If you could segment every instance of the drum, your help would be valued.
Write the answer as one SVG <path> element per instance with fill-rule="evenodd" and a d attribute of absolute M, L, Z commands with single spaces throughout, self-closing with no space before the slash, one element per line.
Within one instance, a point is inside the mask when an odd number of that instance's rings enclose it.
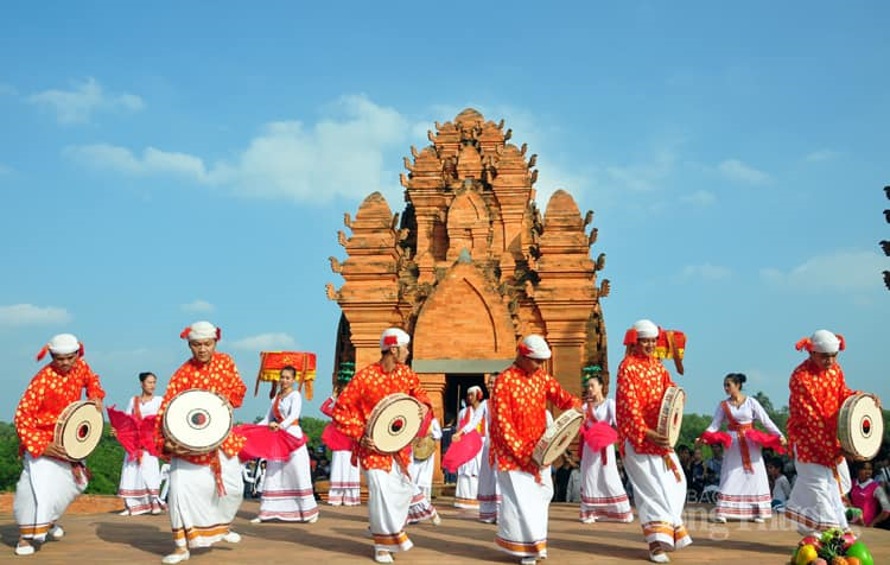
<path fill-rule="evenodd" d="M 229 434 L 233 426 L 233 410 L 226 398 L 214 392 L 198 389 L 190 389 L 179 393 L 170 400 L 163 415 L 163 429 L 165 437 L 180 450 L 198 455 L 210 452 L 218 448 Z"/>
<path fill-rule="evenodd" d="M 413 458 L 418 461 L 424 461 L 430 458 L 436 452 L 436 442 L 430 435 L 419 437 L 414 439 L 412 443 L 412 448 Z"/>
<path fill-rule="evenodd" d="M 53 439 L 54 443 L 65 452 L 69 460 L 75 461 L 82 460 L 89 456 L 97 446 L 101 438 L 104 424 L 103 416 L 96 403 L 92 401 L 77 401 L 68 405 L 58 418 Z"/>
<path fill-rule="evenodd" d="M 377 450 L 383 453 L 395 453 L 407 446 L 413 441 L 422 427 L 424 414 L 423 406 L 419 401 L 404 393 L 394 393 L 383 398 L 374 408 L 369 418 L 365 431 L 365 435 L 372 440 Z"/>
<path fill-rule="evenodd" d="M 842 448 L 855 460 L 870 460 L 877 454 L 882 442 L 883 432 L 883 414 L 873 396 L 862 393 L 858 393 L 846 399 L 841 408 L 838 417 L 838 435 Z"/>
<path fill-rule="evenodd" d="M 657 428 L 658 433 L 669 438 L 671 447 L 676 444 L 680 434 L 686 397 L 685 392 L 682 388 L 673 386 L 666 389 L 662 400 Z"/>
<path fill-rule="evenodd" d="M 565 451 L 578 432 L 583 421 L 583 414 L 576 410 L 567 410 L 558 417 L 553 423 L 549 425 L 536 445 L 532 456 L 533 460 L 541 466 L 548 466 Z"/>

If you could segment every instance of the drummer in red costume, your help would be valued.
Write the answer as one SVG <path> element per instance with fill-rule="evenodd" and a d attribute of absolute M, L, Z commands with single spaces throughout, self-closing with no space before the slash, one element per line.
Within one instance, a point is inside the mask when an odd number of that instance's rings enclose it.
<path fill-rule="evenodd" d="M 542 469 L 532 458 L 536 445 L 545 432 L 547 425 L 547 402 L 552 403 L 562 410 L 581 408 L 581 401 L 569 393 L 544 368 L 547 359 L 551 359 L 551 351 L 543 336 L 530 334 L 520 342 L 515 362 L 495 379 L 490 401 L 491 419 L 490 441 L 491 445 L 490 463 L 497 465 L 497 480 L 500 487 L 502 499 L 495 542 L 503 551 L 520 558 L 521 565 L 534 565 L 538 560 L 547 558 L 547 533 L 549 504 L 552 497 L 552 482 L 541 478 Z"/>
<path fill-rule="evenodd" d="M 851 488 L 850 474 L 838 438 L 838 415 L 843 402 L 857 392 L 847 388 L 843 371 L 837 361 L 837 354 L 846 347 L 843 337 L 823 329 L 815 332 L 811 337 L 802 339 L 795 345 L 798 350 L 806 350 L 810 356 L 794 370 L 790 379 L 789 419 L 787 424 L 788 438 L 794 454 L 797 477 L 787 504 L 786 515 L 797 523 L 800 532 L 822 531 L 832 528 L 849 529 L 842 498 Z"/>
<path fill-rule="evenodd" d="M 156 436 L 159 451 L 171 459 L 169 479 L 168 508 L 176 550 L 163 558 L 162 563 L 173 564 L 186 560 L 190 557 L 189 548 L 207 547 L 221 540 L 236 544 L 242 538 L 229 528 L 243 499 L 243 487 L 240 462 L 237 456 L 245 441 L 243 437 L 230 433 L 218 449 L 209 453 L 197 455 L 183 451 L 164 435 L 164 414 L 170 401 L 179 393 L 193 388 L 214 392 L 226 398 L 233 408 L 241 407 L 246 388 L 231 357 L 215 350 L 222 331 L 209 322 L 199 321 L 182 331 L 180 337 L 187 340 L 192 356 L 171 377 L 158 413 Z"/>
<path fill-rule="evenodd" d="M 338 397 L 333 413 L 333 421 L 341 432 L 355 441 L 357 445 L 353 452 L 353 459 L 359 463 L 366 476 L 369 494 L 368 508 L 370 529 L 374 540 L 374 560 L 379 563 L 393 563 L 392 552 L 410 550 L 413 544 L 403 529 L 410 515 L 412 520 L 431 519 L 435 525 L 440 521 L 438 515 L 424 496 L 416 497 L 421 491 L 411 480 L 408 471 L 411 455 L 411 444 L 394 454 L 382 453 L 376 450 L 372 439 L 365 435 L 365 430 L 372 412 L 381 400 L 392 393 L 406 393 L 431 409 L 431 402 L 414 371 L 405 364 L 409 351 L 410 335 L 398 328 L 389 328 L 382 333 L 380 340 L 381 359 L 357 372 Z"/>
<path fill-rule="evenodd" d="M 682 519 L 687 490 L 684 472 L 668 438 L 657 431 L 661 403 L 667 388 L 675 385 L 667 370 L 655 356 L 656 342 L 660 329 L 652 322 L 646 319 L 635 322 L 625 335 L 626 355 L 618 369 L 616 401 L 619 444 L 623 454 L 624 467 L 633 485 L 634 497 L 644 535 L 649 546 L 649 560 L 656 563 L 669 563 L 670 559 L 666 552 L 682 548 L 692 543 Z"/>
<path fill-rule="evenodd" d="M 53 337 L 37 356 L 39 362 L 48 351 L 53 359 L 33 377 L 17 406 L 14 423 L 20 442 L 20 453 L 24 453 L 23 470 L 15 491 L 14 514 L 21 535 L 15 549 L 15 555 L 29 555 L 35 552 L 34 542 L 43 543 L 48 533 L 51 539 L 60 540 L 65 532 L 56 522 L 75 498 L 86 488 L 88 479 L 83 464 L 69 462 L 64 451 L 54 442 L 56 424 L 65 408 L 72 403 L 80 400 L 84 389 L 88 399 L 96 402 L 100 411 L 105 394 L 98 377 L 83 359 L 83 346 L 73 334 L 60 334 Z"/>

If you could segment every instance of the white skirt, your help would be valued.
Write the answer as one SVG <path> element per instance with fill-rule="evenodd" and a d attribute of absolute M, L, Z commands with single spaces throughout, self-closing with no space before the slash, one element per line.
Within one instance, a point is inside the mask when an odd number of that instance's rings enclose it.
<path fill-rule="evenodd" d="M 796 461 L 795 466 L 797 474 L 785 512 L 790 519 L 798 523 L 801 529 L 823 531 L 832 528 L 848 529 L 849 526 L 840 492 L 850 483 L 849 471 L 845 460 L 835 467 L 827 467 L 819 464 Z"/>
<path fill-rule="evenodd" d="M 63 514 L 72 501 L 85 490 L 87 483 L 85 476 L 80 483 L 75 479 L 71 463 L 48 457 L 34 457 L 29 453 L 25 453 L 22 472 L 16 488 L 13 511 L 15 519 L 19 527 L 21 537 L 41 542 L 45 539 L 47 533 L 54 524 Z"/>
<path fill-rule="evenodd" d="M 356 506 L 360 504 L 360 467 L 351 464 L 352 451 L 339 450 L 332 452 L 330 482 L 328 494 L 328 503 L 335 506 Z"/>
<path fill-rule="evenodd" d="M 498 510 L 501 503 L 501 496 L 498 484 L 496 471 L 489 463 L 489 456 L 490 448 L 487 436 L 483 444 L 481 459 L 481 464 L 478 478 L 477 499 L 479 506 L 479 519 L 485 521 L 496 521 L 498 516 Z"/>
<path fill-rule="evenodd" d="M 747 440 L 752 472 L 745 472 L 740 445 L 736 433 L 732 432 L 733 442 L 725 453 L 721 471 L 719 491 L 717 496 L 716 515 L 731 520 L 748 520 L 756 518 L 767 519 L 772 515 L 769 485 L 760 446 L 751 440 Z"/>
<path fill-rule="evenodd" d="M 656 455 L 637 454 L 630 442 L 626 442 L 624 464 L 627 473 L 632 482 L 634 497 L 645 539 L 649 543 L 659 543 L 670 549 L 680 549 L 692 543 L 692 539 L 687 532 L 682 518 L 687 492 L 685 476 L 675 453 L 671 452 L 669 457 L 678 473 L 667 467 L 664 457 Z"/>
<path fill-rule="evenodd" d="M 549 504 L 553 495 L 553 488 L 549 467 L 541 470 L 541 483 L 536 482 L 534 476 L 522 471 L 497 471 L 497 478 L 501 491 L 502 501 L 498 518 L 498 528 L 495 541 L 499 548 L 509 554 L 520 557 L 535 557 L 542 559 L 547 557 L 547 537 Z"/>
<path fill-rule="evenodd" d="M 605 448 L 606 454 L 606 462 L 605 466 L 600 450 L 595 452 L 585 445 L 582 450 L 582 456 L 580 472 L 582 477 L 581 486 L 581 493 L 580 516 L 582 520 L 592 518 L 606 521 L 633 522 L 633 515 L 629 500 L 622 483 L 618 470 L 614 445 L 610 445 Z"/>
<path fill-rule="evenodd" d="M 370 528 L 374 542 L 375 551 L 386 551 L 390 552 L 407 551 L 414 546 L 404 530 L 416 486 L 394 463 L 390 471 L 376 470 L 366 470 L 366 478 L 369 492 L 368 511 Z"/>
<path fill-rule="evenodd" d="M 199 465 L 174 457 L 171 462 L 169 482 L 168 510 L 176 546 L 194 548 L 207 547 L 220 540 L 229 532 L 230 526 L 241 504 L 243 496 L 243 483 L 241 473 L 241 465 L 237 457 L 230 458 L 218 451 L 221 465 L 221 474 L 225 492 L 221 497 L 218 493 L 214 474 L 209 466 Z"/>
<path fill-rule="evenodd" d="M 125 454 L 119 487 L 118 496 L 123 498 L 127 508 L 131 515 L 145 514 L 151 511 L 160 511 L 162 505 L 159 499 L 160 481 L 160 470 L 158 458 L 143 450 L 140 461 L 132 460 Z"/>
<path fill-rule="evenodd" d="M 307 447 L 303 445 L 292 453 L 287 461 L 267 461 L 260 506 L 258 517 L 262 520 L 274 520 L 305 522 L 316 518 L 319 513 L 314 495 Z"/>

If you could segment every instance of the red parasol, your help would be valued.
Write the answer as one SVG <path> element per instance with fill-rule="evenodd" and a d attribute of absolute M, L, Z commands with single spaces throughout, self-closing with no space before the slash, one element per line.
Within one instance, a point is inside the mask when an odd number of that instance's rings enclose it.
<path fill-rule="evenodd" d="M 151 455 L 159 456 L 154 439 L 156 416 L 152 415 L 139 420 L 110 405 L 107 410 L 109 417 L 109 421 L 115 431 L 116 438 L 125 450 L 130 460 L 138 460 L 142 450 L 148 451 Z"/>
<path fill-rule="evenodd" d="M 306 444 L 307 440 L 305 432 L 300 439 L 292 435 L 283 429 L 272 430 L 267 425 L 247 424 L 241 424 L 234 427 L 233 432 L 245 437 L 247 441 L 239 454 L 239 458 L 243 461 L 258 458 L 275 461 L 285 461 L 290 458 L 291 453 Z"/>
<path fill-rule="evenodd" d="M 452 441 L 447 451 L 442 458 L 442 467 L 446 469 L 451 473 L 455 473 L 458 467 L 469 461 L 478 454 L 482 447 L 482 438 L 477 430 L 471 430 L 465 434 L 464 433 L 458 441 Z"/>

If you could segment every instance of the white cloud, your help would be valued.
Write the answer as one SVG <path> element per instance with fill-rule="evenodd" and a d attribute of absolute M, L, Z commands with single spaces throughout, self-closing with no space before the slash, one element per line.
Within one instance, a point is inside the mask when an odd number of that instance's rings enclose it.
<path fill-rule="evenodd" d="M 247 337 L 232 342 L 231 346 L 235 349 L 249 351 L 287 350 L 293 348 L 296 343 L 295 339 L 286 333 L 266 333 Z"/>
<path fill-rule="evenodd" d="M 140 156 L 136 156 L 128 149 L 107 144 L 92 144 L 79 146 L 67 146 L 63 151 L 64 156 L 74 161 L 97 169 L 110 170 L 127 175 L 144 176 L 155 174 L 170 174 L 189 178 L 200 183 L 208 182 L 209 178 L 202 159 L 183 153 L 167 152 L 151 147 L 146 148 Z"/>
<path fill-rule="evenodd" d="M 192 313 L 211 313 L 215 311 L 215 306 L 212 304 L 206 301 L 198 299 L 190 303 L 181 305 L 180 307 L 182 311 Z"/>
<path fill-rule="evenodd" d="M 835 151 L 827 149 L 822 149 L 810 153 L 805 156 L 804 160 L 808 162 L 821 162 L 831 160 L 837 157 L 838 153 Z"/>
<path fill-rule="evenodd" d="M 871 251 L 837 251 L 831 253 L 815 256 L 786 272 L 773 268 L 761 269 L 761 277 L 766 281 L 780 287 L 795 291 L 826 292 L 830 291 L 853 292 L 870 291 L 883 288 L 881 272 L 887 268 L 886 257 Z"/>
<path fill-rule="evenodd" d="M 736 159 L 730 159 L 722 161 L 718 166 L 718 171 L 723 175 L 731 180 L 751 184 L 764 184 L 770 181 L 769 175 Z"/>
<path fill-rule="evenodd" d="M 66 309 L 55 307 L 42 307 L 29 304 L 15 304 L 17 305 L 0 306 L 0 326 L 10 327 L 14 327 L 63 324 L 68 322 L 73 318 Z"/>
<path fill-rule="evenodd" d="M 301 121 L 284 121 L 269 123 L 262 130 L 235 159 L 208 165 L 199 157 L 185 153 L 166 151 L 150 147 L 138 155 L 126 148 L 105 144 L 67 147 L 63 152 L 66 156 L 80 163 L 129 175 L 167 174 L 187 178 L 199 183 L 227 187 L 237 194 L 265 198 L 281 198 L 299 201 L 326 201 L 337 196 L 361 198 L 378 189 L 398 197 L 398 174 L 385 168 L 391 160 L 386 153 L 409 143 L 413 125 L 395 110 L 376 105 L 363 96 L 345 96 L 327 109 L 333 114 L 308 128 Z"/>
<path fill-rule="evenodd" d="M 90 122 L 93 113 L 99 110 L 122 111 L 134 112 L 144 109 L 144 102 L 139 96 L 127 93 L 114 95 L 104 92 L 102 87 L 94 78 L 90 77 L 85 81 L 74 84 L 71 90 L 65 90 L 51 89 L 28 96 L 27 101 L 33 104 L 51 109 L 55 112 L 60 124 L 77 124 Z"/>
<path fill-rule="evenodd" d="M 709 263 L 698 265 L 688 265 L 683 268 L 680 276 L 682 280 L 697 279 L 701 279 L 711 281 L 726 279 L 730 277 L 732 273 L 730 269 L 722 266 L 712 265 Z"/>
<path fill-rule="evenodd" d="M 687 194 L 680 197 L 680 200 L 689 204 L 701 207 L 713 205 L 717 199 L 714 193 L 704 190 L 699 190 L 693 193 Z"/>

